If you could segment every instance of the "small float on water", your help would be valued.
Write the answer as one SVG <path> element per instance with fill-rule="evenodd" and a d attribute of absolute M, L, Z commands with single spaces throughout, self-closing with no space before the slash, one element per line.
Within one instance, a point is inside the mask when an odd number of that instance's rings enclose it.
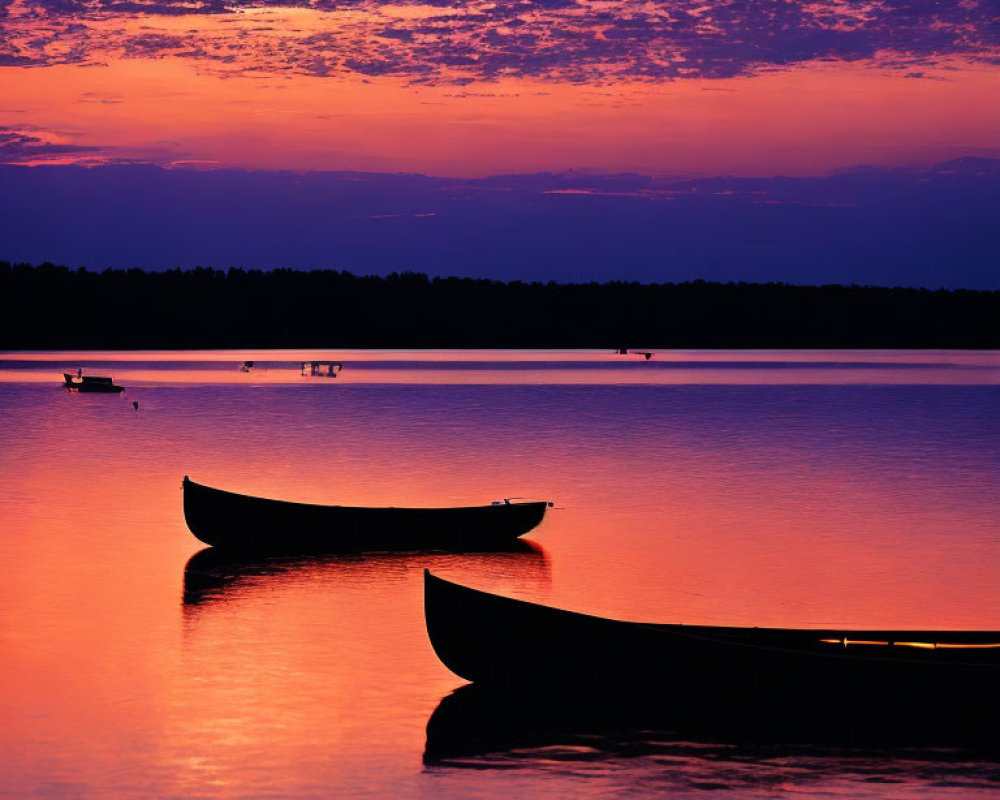
<path fill-rule="evenodd" d="M 342 362 L 334 361 L 305 361 L 301 363 L 301 375 L 311 377 L 323 377 L 336 378 L 343 368 Z"/>
<path fill-rule="evenodd" d="M 89 393 L 120 393 L 124 391 L 124 387 L 114 384 L 112 377 L 84 376 L 79 370 L 76 375 L 69 373 L 64 373 L 64 387 L 70 391 Z"/>
<path fill-rule="evenodd" d="M 183 482 L 183 504 L 186 523 L 196 537 L 208 545 L 259 551 L 291 552 L 300 551 L 328 551 L 415 550 L 421 549 L 464 550 L 488 549 L 508 545 L 540 523 L 549 504 L 545 501 L 507 502 L 484 506 L 433 508 L 418 508 L 327 506 L 284 501 L 239 494 L 198 484 L 185 476 Z"/>

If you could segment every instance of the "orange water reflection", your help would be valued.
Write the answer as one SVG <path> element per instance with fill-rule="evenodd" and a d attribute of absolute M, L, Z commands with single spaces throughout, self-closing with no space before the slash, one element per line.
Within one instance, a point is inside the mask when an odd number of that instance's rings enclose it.
<path fill-rule="evenodd" d="M 0 380 L 0 509 L 4 523 L 0 554 L 7 568 L 0 590 L 1 794 L 98 797 L 397 796 L 510 794 L 512 784 L 483 777 L 421 772 L 425 725 L 441 698 L 459 684 L 429 649 L 421 615 L 421 569 L 505 594 L 601 615 L 668 622 L 805 627 L 1000 629 L 995 596 L 1000 557 L 997 389 L 994 384 L 964 385 L 735 385 L 625 386 L 604 382 L 575 386 L 350 384 L 350 358 L 345 357 L 344 383 L 323 390 L 277 385 L 152 382 L 137 389 L 141 412 L 115 397 L 69 396 L 54 386 Z M 202 548 L 182 522 L 180 480 L 183 474 L 235 491 L 309 502 L 360 505 L 458 505 L 526 495 L 554 499 L 556 506 L 527 538 L 545 547 L 522 554 L 368 556 L 264 569 L 243 565 L 199 602 L 183 604 L 185 563 Z M 551 791 L 576 796 L 579 777 L 527 768 L 516 785 L 527 794 Z M 835 764 L 813 788 L 884 798 L 887 784 L 857 782 Z M 649 773 L 619 766 L 616 781 L 597 776 L 594 792 L 640 787 Z M 154 365 L 118 363 L 126 370 L 170 373 L 176 354 Z M 56 375 L 76 358 L 54 353 L 42 368 Z M 932 797 L 926 784 L 915 780 L 896 793 Z M 746 784 L 740 799 L 767 794 Z"/>

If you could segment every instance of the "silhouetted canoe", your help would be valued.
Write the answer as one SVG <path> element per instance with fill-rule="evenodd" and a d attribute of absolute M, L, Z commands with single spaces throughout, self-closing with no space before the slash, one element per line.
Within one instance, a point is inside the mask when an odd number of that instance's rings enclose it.
<path fill-rule="evenodd" d="M 201 485 L 184 476 L 183 487 L 185 520 L 195 537 L 210 545 L 261 551 L 333 551 L 434 549 L 451 550 L 483 550 L 507 545 L 541 523 L 548 502 L 506 502 L 485 506 L 444 508 L 375 508 L 315 505 L 247 496 Z"/>
<path fill-rule="evenodd" d="M 961 704 L 1000 710 L 1000 632 L 806 630 L 696 626 L 625 622 L 570 612 L 474 590 L 425 573 L 425 616 L 430 641 L 443 664 L 466 680 L 498 686 L 549 681 L 561 685 L 604 685 L 604 690 L 653 689 L 696 698 L 699 703 L 726 703 L 748 697 L 771 698 L 795 696 L 836 708 L 838 704 L 868 702 L 887 709 L 897 700 L 924 709 Z"/>
<path fill-rule="evenodd" d="M 124 391 L 123 387 L 114 384 L 112 377 L 86 376 L 79 376 L 68 373 L 64 373 L 64 385 L 66 389 L 79 392 L 108 393 L 119 393 Z"/>

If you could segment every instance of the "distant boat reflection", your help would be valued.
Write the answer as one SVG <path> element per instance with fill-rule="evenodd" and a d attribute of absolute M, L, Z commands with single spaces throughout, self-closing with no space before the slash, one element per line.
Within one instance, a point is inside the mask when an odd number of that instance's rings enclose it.
<path fill-rule="evenodd" d="M 773 759 L 779 778 L 802 769 L 786 759 L 806 758 L 805 769 L 854 771 L 867 760 L 885 774 L 867 776 L 871 780 L 907 781 L 906 770 L 921 780 L 951 773 L 995 787 L 1000 780 L 996 762 L 1000 755 L 1000 742 L 994 730 L 970 729 L 965 722 L 924 715 L 916 702 L 912 714 L 892 715 L 877 707 L 845 708 L 836 713 L 820 712 L 812 705 L 796 701 L 777 702 L 775 698 L 747 698 L 746 704 L 733 704 L 724 709 L 680 692 L 644 692 L 622 689 L 586 693 L 572 692 L 551 684 L 536 684 L 524 689 L 495 689 L 469 684 L 444 697 L 427 722 L 424 765 L 480 769 L 529 768 L 545 764 L 647 757 L 657 772 L 670 772 L 671 782 L 704 777 L 706 760 L 731 765 Z M 726 774 L 716 767 L 716 779 Z"/>
<path fill-rule="evenodd" d="M 454 567 L 471 576 L 479 575 L 546 585 L 551 579 L 548 555 L 540 545 L 529 541 L 517 540 L 504 547 L 486 551 L 454 552 L 421 551 L 294 555 L 240 552 L 208 547 L 193 554 L 185 565 L 183 587 L 183 605 L 194 607 L 234 598 L 266 582 L 270 587 L 321 578 L 345 570 L 355 579 L 370 575 L 375 579 L 391 574 L 431 567 L 444 570 Z"/>

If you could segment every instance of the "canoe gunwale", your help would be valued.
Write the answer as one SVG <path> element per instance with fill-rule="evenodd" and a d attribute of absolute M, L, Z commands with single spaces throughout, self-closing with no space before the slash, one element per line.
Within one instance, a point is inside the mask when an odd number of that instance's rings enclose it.
<path fill-rule="evenodd" d="M 319 510 L 354 511 L 361 512 L 373 511 L 416 512 L 441 513 L 484 510 L 514 506 L 521 508 L 528 507 L 548 507 L 548 501 L 521 501 L 492 505 L 457 506 L 437 507 L 398 507 L 394 506 L 374 507 L 316 504 L 267 498 L 224 490 L 198 483 L 184 475 L 184 489 L 190 487 L 200 491 L 230 498 L 237 501 L 274 504 L 289 507 L 290 510 L 297 509 L 314 511 Z"/>
<path fill-rule="evenodd" d="M 787 628 L 689 625 L 681 623 L 656 623 L 625 620 L 580 612 L 509 597 L 466 586 L 440 577 L 425 569 L 425 580 L 490 599 L 574 617 L 583 620 L 624 626 L 661 633 L 670 633 L 712 641 L 726 641 L 726 635 L 800 635 L 813 637 L 840 638 L 846 636 L 850 642 L 856 636 L 887 638 L 895 637 L 900 641 L 914 641 L 924 638 L 937 638 L 940 643 L 949 638 L 981 638 L 1000 643 L 1000 631 L 968 630 L 957 631 L 947 630 L 910 630 L 823 628 Z"/>

